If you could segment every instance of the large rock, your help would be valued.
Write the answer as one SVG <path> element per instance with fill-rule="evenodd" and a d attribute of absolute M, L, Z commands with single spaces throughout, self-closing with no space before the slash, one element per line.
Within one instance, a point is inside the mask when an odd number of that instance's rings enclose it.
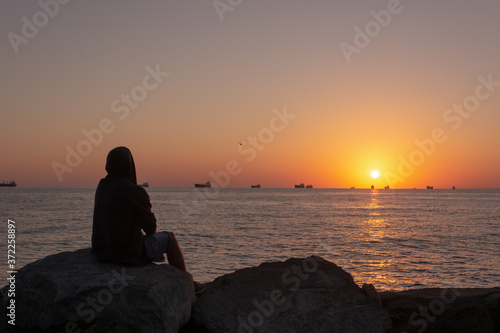
<path fill-rule="evenodd" d="M 59 332 L 106 331 L 129 332 L 177 332 L 180 327 L 189 321 L 192 305 L 196 299 L 194 292 L 192 278 L 189 273 L 183 272 L 167 264 L 158 265 L 150 264 L 139 266 L 126 266 L 100 262 L 90 253 L 90 248 L 71 252 L 66 252 L 49 256 L 26 266 L 17 273 L 15 284 L 15 323 L 18 332 L 27 329 Z M 2 300 L 2 310 L 4 312 L 9 300 L 6 295 Z M 9 318 L 2 312 L 2 318 Z"/>
<path fill-rule="evenodd" d="M 194 306 L 190 323 L 181 332 L 298 332 L 340 332 L 344 333 L 355 332 L 363 333 L 376 332 L 385 332 L 392 326 L 388 314 L 373 300 L 367 297 L 355 283 L 350 275 L 334 264 L 316 256 L 303 259 L 289 259 L 284 262 L 264 263 L 258 267 L 246 268 L 218 278 L 207 285 L 207 291 L 199 296 Z"/>
<path fill-rule="evenodd" d="M 383 305 L 393 321 L 394 327 L 390 332 L 395 333 L 405 332 L 410 333 L 418 332 L 435 333 L 459 332 L 464 333 L 491 333 L 500 332 L 500 288 L 478 289 L 473 288 L 467 289 L 443 288 L 426 288 L 428 289 L 411 290 L 399 292 L 384 292 L 379 294 Z"/>

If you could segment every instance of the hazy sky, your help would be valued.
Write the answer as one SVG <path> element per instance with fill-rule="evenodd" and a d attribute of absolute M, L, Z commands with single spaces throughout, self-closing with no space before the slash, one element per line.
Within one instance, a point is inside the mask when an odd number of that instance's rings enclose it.
<path fill-rule="evenodd" d="M 0 180 L 14 180 L 22 186 L 95 186 L 103 175 L 106 153 L 115 146 L 128 145 L 135 157 L 139 182 L 149 181 L 152 186 L 186 187 L 209 180 L 218 186 L 247 187 L 258 182 L 264 187 L 289 187 L 302 182 L 319 187 L 384 187 L 407 188 L 431 186 L 445 188 L 500 187 L 500 0 L 386 1 L 244 1 L 238 0 L 204 1 L 93 1 L 41 0 L 0 2 L 1 64 Z M 372 170 L 380 170 L 379 179 L 369 177 Z"/>

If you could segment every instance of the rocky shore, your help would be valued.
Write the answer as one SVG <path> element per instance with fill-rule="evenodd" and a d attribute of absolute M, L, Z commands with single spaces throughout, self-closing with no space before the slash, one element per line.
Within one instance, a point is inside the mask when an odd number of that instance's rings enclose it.
<path fill-rule="evenodd" d="M 398 332 L 500 332 L 500 288 L 484 289 L 428 289 L 377 293 L 372 286 L 366 285 L 361 288 L 353 282 L 352 276 L 333 263 L 316 256 L 298 259 L 294 258 L 282 262 L 264 263 L 259 266 L 242 269 L 220 277 L 207 284 L 207 291 L 195 298 L 191 276 L 166 264 L 150 264 L 137 267 L 98 262 L 91 254 L 89 249 L 56 254 L 30 264 L 21 269 L 15 277 L 15 297 L 8 297 L 9 286 L 3 288 L 4 296 L 0 302 L 2 319 L 0 326 L 2 332 L 201 332 Z M 15 326 L 10 324 L 13 317 Z"/>
<path fill-rule="evenodd" d="M 412 332 L 421 332 L 436 333 L 440 332 L 487 333 L 500 332 L 500 288 L 432 288 L 405 291 L 401 292 L 379 292 L 383 308 L 390 315 L 393 326 L 389 333 Z"/>

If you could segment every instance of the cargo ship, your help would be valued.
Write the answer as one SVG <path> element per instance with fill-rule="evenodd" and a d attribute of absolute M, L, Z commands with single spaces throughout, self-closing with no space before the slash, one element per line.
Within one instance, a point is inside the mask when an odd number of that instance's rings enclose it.
<path fill-rule="evenodd" d="M 11 181 L 9 182 L 3 181 L 5 182 L 0 183 L 0 187 L 16 187 L 17 185 L 15 181 Z"/>

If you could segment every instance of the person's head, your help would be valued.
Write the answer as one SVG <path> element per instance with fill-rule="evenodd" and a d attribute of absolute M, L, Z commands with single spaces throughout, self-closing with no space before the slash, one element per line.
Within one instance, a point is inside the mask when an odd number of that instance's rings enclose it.
<path fill-rule="evenodd" d="M 105 169 L 110 177 L 124 177 L 129 180 L 135 184 L 137 184 L 135 165 L 133 157 L 129 149 L 123 146 L 112 149 L 109 153 L 108 152 Z"/>

